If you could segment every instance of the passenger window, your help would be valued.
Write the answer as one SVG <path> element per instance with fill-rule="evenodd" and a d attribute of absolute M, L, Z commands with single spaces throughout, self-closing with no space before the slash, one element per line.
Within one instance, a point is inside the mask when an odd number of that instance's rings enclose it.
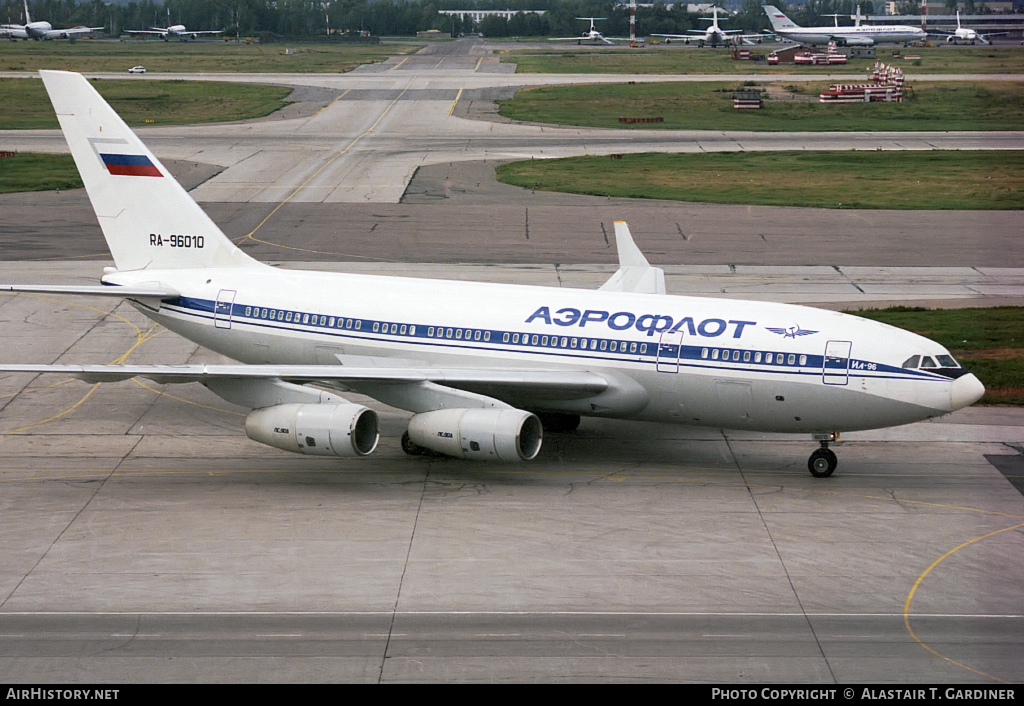
<path fill-rule="evenodd" d="M 405 334 L 406 334 L 407 329 L 406 325 L 402 325 L 400 329 L 400 333 L 404 335 Z"/>
<path fill-rule="evenodd" d="M 766 353 L 765 358 L 765 362 L 770 365 L 773 361 L 773 353 L 768 352 L 770 353 Z"/>
<path fill-rule="evenodd" d="M 707 359 L 709 354 L 709 349 L 705 348 L 703 348 L 701 354 L 701 358 L 703 359 Z"/>
<path fill-rule="evenodd" d="M 756 352 L 754 358 L 754 362 L 756 363 L 760 363 L 762 355 L 761 352 Z"/>
<path fill-rule="evenodd" d="M 600 350 L 605 351 L 607 348 L 607 343 L 609 343 L 605 340 L 602 340 L 600 346 Z"/>
<path fill-rule="evenodd" d="M 630 351 L 631 353 L 635 353 L 637 349 L 637 344 L 634 342 L 630 344 Z"/>
<path fill-rule="evenodd" d="M 788 357 L 788 361 L 787 361 L 789 365 L 793 365 L 795 362 L 795 354 L 789 354 Z"/>
<path fill-rule="evenodd" d="M 750 357 L 751 355 L 749 351 L 745 351 L 743 355 L 743 360 L 744 362 L 748 362 L 750 361 Z"/>
<path fill-rule="evenodd" d="M 719 349 L 714 349 L 712 352 L 712 359 L 714 360 L 718 360 L 719 356 Z"/>
<path fill-rule="evenodd" d="M 800 366 L 805 366 L 807 362 L 807 356 L 805 355 L 801 355 L 799 361 Z"/>

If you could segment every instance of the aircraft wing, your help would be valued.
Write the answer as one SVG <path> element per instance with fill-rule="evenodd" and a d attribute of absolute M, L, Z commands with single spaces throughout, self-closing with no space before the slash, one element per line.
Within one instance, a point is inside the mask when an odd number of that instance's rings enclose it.
<path fill-rule="evenodd" d="M 70 35 L 86 34 L 92 32 L 103 30 L 106 28 L 104 27 L 75 27 L 75 28 L 52 30 L 48 33 L 49 36 L 58 37 L 63 37 Z"/>
<path fill-rule="evenodd" d="M 214 365 L 77 365 L 68 364 L 35 365 L 2 364 L 0 373 L 60 374 L 68 375 L 89 383 L 116 382 L 138 377 L 146 378 L 158 384 L 188 383 L 193 382 L 207 383 L 229 380 L 281 380 L 295 384 L 314 383 L 335 383 L 356 388 L 361 384 L 401 385 L 431 383 L 457 389 L 501 396 L 512 394 L 551 399 L 578 399 L 592 396 L 604 391 L 612 385 L 605 376 L 586 371 L 494 368 L 472 368 L 462 369 L 387 367 L 352 367 L 344 365 L 256 365 L 236 364 Z"/>
<path fill-rule="evenodd" d="M 145 34 L 160 35 L 164 35 L 168 34 L 166 30 L 127 30 L 126 28 L 125 32 L 129 34 Z"/>

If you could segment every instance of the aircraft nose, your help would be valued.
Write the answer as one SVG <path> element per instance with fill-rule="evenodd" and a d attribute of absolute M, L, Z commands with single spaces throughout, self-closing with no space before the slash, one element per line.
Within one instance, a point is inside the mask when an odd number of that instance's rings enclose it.
<path fill-rule="evenodd" d="M 952 384 L 950 390 L 950 406 L 952 412 L 972 404 L 983 396 L 985 389 L 983 385 L 974 374 L 968 374 L 955 379 Z"/>

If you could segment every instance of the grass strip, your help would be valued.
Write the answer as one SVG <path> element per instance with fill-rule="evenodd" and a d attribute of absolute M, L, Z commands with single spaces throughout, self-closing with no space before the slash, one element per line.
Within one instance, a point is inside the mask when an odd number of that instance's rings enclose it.
<path fill-rule="evenodd" d="M 71 155 L 60 155 L 21 153 L 0 153 L 0 193 L 39 191 L 60 189 L 64 190 L 82 188 L 83 184 Z"/>
<path fill-rule="evenodd" d="M 558 47 L 515 50 L 512 45 L 503 51 L 501 61 L 517 64 L 517 73 L 638 74 L 812 74 L 832 75 L 845 74 L 864 75 L 874 64 L 874 59 L 850 59 L 846 65 L 821 66 L 769 65 L 759 62 L 732 60 L 732 49 L 687 47 L 674 43 L 670 45 L 648 45 L 645 49 L 590 47 Z M 899 67 L 909 74 L 935 74 L 1020 73 L 1024 64 L 1024 47 L 1012 45 L 994 46 L 944 46 L 913 48 L 877 47 L 877 59 Z M 766 43 L 759 46 L 744 47 L 752 53 L 766 55 L 782 45 Z"/>
<path fill-rule="evenodd" d="M 200 73 L 340 73 L 349 71 L 363 64 L 381 62 L 392 56 L 412 53 L 422 46 L 401 44 L 357 45 L 285 42 L 268 44 L 213 41 L 166 42 L 158 40 L 134 39 L 120 42 L 85 40 L 73 42 L 4 42 L 4 50 L 0 55 L 0 71 L 37 71 L 41 69 L 69 70 L 79 72 L 126 72 L 131 66 L 144 65 L 149 72 Z"/>
<path fill-rule="evenodd" d="M 645 130 L 660 129 L 770 131 L 895 131 L 1018 130 L 1024 123 L 1024 82 L 957 82 L 913 83 L 913 98 L 901 103 L 821 104 L 817 96 L 828 88 L 829 82 L 788 84 L 783 82 L 756 85 L 733 82 L 683 82 L 604 84 L 536 87 L 519 90 L 512 99 L 499 102 L 499 114 L 514 120 L 593 127 Z M 763 109 L 738 111 L 732 107 L 734 90 L 766 90 Z M 664 120 L 656 123 L 621 123 L 620 118 L 657 118 Z M 843 83 L 864 83 L 861 77 L 849 77 Z"/>
<path fill-rule="evenodd" d="M 292 89 L 279 86 L 218 82 L 95 80 L 92 84 L 129 126 L 162 125 L 233 121 L 265 116 L 288 104 L 286 100 Z M 41 80 L 36 79 L 8 78 L 0 80 L 0 103 L 4 108 L 0 113 L 0 129 L 43 129 L 60 127 Z"/>
<path fill-rule="evenodd" d="M 996 210 L 1020 209 L 1024 203 L 1024 151 L 940 151 L 854 152 L 738 152 L 679 154 L 646 153 L 621 155 L 621 159 L 586 157 L 516 162 L 500 166 L 497 171 L 499 181 L 527 188 L 605 196 L 741 204 L 835 208 Z"/>

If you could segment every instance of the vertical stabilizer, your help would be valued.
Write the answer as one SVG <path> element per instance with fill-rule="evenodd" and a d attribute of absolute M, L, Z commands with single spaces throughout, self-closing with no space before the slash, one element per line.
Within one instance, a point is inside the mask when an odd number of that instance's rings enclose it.
<path fill-rule="evenodd" d="M 28 25 L 32 23 L 29 13 L 28 5 L 26 0 L 24 0 L 25 24 Z"/>
<path fill-rule="evenodd" d="M 798 26 L 777 8 L 775 6 L 765 5 L 763 8 L 768 18 L 773 30 L 786 30 L 799 28 Z"/>
<path fill-rule="evenodd" d="M 202 268 L 213 267 L 259 267 L 259 263 L 246 255 L 232 243 L 80 73 L 41 71 L 40 73 L 118 270 Z"/>
<path fill-rule="evenodd" d="M 627 224 L 617 220 L 614 225 L 619 261 L 619 269 L 599 290 L 657 294 L 666 294 L 663 270 L 651 266 L 633 240 Z"/>

